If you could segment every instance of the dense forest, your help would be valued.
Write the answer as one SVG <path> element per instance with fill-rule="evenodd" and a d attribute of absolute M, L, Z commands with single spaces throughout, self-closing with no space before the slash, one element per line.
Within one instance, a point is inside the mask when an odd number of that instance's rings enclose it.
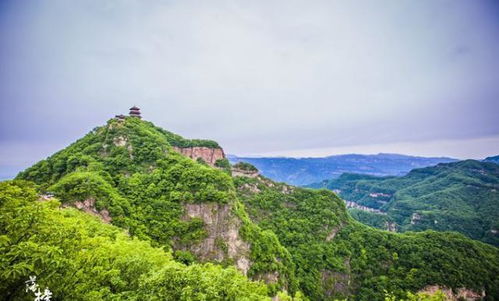
<path fill-rule="evenodd" d="M 268 300 L 268 289 L 264 284 L 250 281 L 233 267 L 224 267 L 210 263 L 186 265 L 175 260 L 170 252 L 158 247 L 153 247 L 150 242 L 129 235 L 120 228 L 102 223 L 96 218 L 72 208 L 61 209 L 58 200 L 40 202 L 36 187 L 33 183 L 24 181 L 0 182 L 0 293 L 4 300 L 34 300 L 25 290 L 25 281 L 32 275 L 36 275 L 39 286 L 52 290 L 54 300 L 233 300 Z"/>
<path fill-rule="evenodd" d="M 377 177 L 355 174 L 345 174 L 338 178 L 311 185 L 316 188 L 326 188 L 337 191 L 343 199 L 386 212 L 386 216 L 374 213 L 354 211 L 353 215 L 361 221 L 372 226 L 384 228 L 387 222 L 394 223 L 399 231 L 420 231 L 430 229 L 441 231 L 456 231 L 464 234 L 469 237 L 499 246 L 499 165 L 489 162 L 483 162 L 472 160 L 467 160 L 445 164 L 439 164 L 435 166 L 413 170 L 403 177 Z"/>
<path fill-rule="evenodd" d="M 239 164 L 236 168 L 248 171 L 250 176 L 231 176 L 233 167 L 224 159 L 211 166 L 201 160 L 192 160 L 174 151 L 172 147 L 219 147 L 214 141 L 188 140 L 139 119 L 127 117 L 123 120 L 112 119 L 106 125 L 96 128 L 75 143 L 19 174 L 15 181 L 0 182 L 0 294 L 7 300 L 31 300 L 25 289 L 25 280 L 35 275 L 40 286 L 50 288 L 54 300 L 267 300 L 278 295 L 278 300 L 333 300 L 346 298 L 354 300 L 443 300 L 442 294 L 425 298 L 420 291 L 432 285 L 458 292 L 468 290 L 492 300 L 499 300 L 499 249 L 455 233 L 426 232 L 401 234 L 375 229 L 355 221 L 348 213 L 343 202 L 331 191 L 299 188 L 272 181 L 255 173 L 257 169 L 248 164 Z"/>
<path fill-rule="evenodd" d="M 479 282 L 478 278 L 489 277 L 489 284 L 494 296 L 498 293 L 494 287 L 499 284 L 496 274 L 498 250 L 491 246 L 472 241 L 457 233 L 442 233 L 431 231 L 401 234 L 377 230 L 361 224 L 352 219 L 346 212 L 343 202 L 329 191 L 324 190 L 314 191 L 277 184 L 267 179 L 236 178 L 236 183 L 250 215 L 263 228 L 272 230 L 277 234 L 282 244 L 290 251 L 297 266 L 296 274 L 303 292 L 313 300 L 318 300 L 326 296 L 347 296 L 355 293 L 357 300 L 381 300 L 384 290 L 394 292 L 401 297 L 406 290 L 418 290 L 431 283 L 455 288 L 460 287 L 474 287 Z M 476 261 L 480 256 L 486 261 Z"/>

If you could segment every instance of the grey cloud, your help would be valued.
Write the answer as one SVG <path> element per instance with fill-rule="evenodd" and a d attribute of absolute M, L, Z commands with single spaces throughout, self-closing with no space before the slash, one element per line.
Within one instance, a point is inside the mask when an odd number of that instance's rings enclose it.
<path fill-rule="evenodd" d="M 13 149 L 14 144 L 33 145 L 25 155 L 30 162 L 41 158 L 48 151 L 38 152 L 35 145 L 60 145 L 78 137 L 117 113 L 125 113 L 132 104 L 142 107 L 144 116 L 159 125 L 186 136 L 217 139 L 231 153 L 276 153 L 308 148 L 327 148 L 371 144 L 421 142 L 442 139 L 472 139 L 499 134 L 498 73 L 499 64 L 496 57 L 499 52 L 497 5 L 492 1 L 155 1 L 61 1 L 42 2 L 4 1 L 0 16 L 0 97 L 4 108 L 0 114 L 0 147 Z"/>

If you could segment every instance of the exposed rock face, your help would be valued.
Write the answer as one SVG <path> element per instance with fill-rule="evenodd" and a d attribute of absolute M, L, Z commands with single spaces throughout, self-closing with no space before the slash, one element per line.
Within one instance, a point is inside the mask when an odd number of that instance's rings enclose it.
<path fill-rule="evenodd" d="M 376 213 L 377 214 L 386 215 L 386 212 L 381 211 L 381 210 L 365 206 L 357 204 L 356 202 L 350 201 L 345 200 L 346 207 L 349 208 L 353 208 L 368 212 Z"/>
<path fill-rule="evenodd" d="M 133 148 L 131 144 L 131 143 L 128 142 L 128 138 L 125 136 L 117 136 L 119 137 L 115 137 L 113 140 L 114 145 L 118 147 L 126 147 L 128 151 L 130 158 L 133 158 Z M 107 145 L 105 145 L 104 148 L 105 150 L 107 147 Z"/>
<path fill-rule="evenodd" d="M 240 190 L 247 190 L 253 193 L 258 193 L 262 191 L 259 189 L 257 184 L 253 183 L 244 183 L 240 188 Z"/>
<path fill-rule="evenodd" d="M 384 225 L 386 230 L 392 232 L 397 232 L 397 224 L 394 222 L 390 222 L 386 221 Z"/>
<path fill-rule="evenodd" d="M 275 283 L 277 283 L 279 280 L 279 276 L 280 278 L 279 272 L 275 271 L 274 272 L 270 272 L 262 274 L 256 276 L 254 280 L 261 280 L 268 284 Z"/>
<path fill-rule="evenodd" d="M 232 170 L 232 176 L 240 176 L 244 177 L 255 178 L 259 176 L 259 172 L 257 171 L 251 171 L 234 168 Z"/>
<path fill-rule="evenodd" d="M 411 223 L 411 225 L 415 225 L 418 221 L 420 221 L 422 217 L 421 216 L 419 213 L 413 213 L 411 217 L 410 225 Z"/>
<path fill-rule="evenodd" d="M 98 211 L 95 207 L 95 199 L 91 198 L 83 201 L 77 201 L 72 204 L 72 206 L 76 207 L 78 209 L 82 210 L 87 213 L 98 217 L 104 222 L 109 224 L 112 220 L 107 209 L 102 209 L 104 210 Z M 64 207 L 69 207 L 70 205 L 65 203 Z"/>
<path fill-rule="evenodd" d="M 325 290 L 325 295 L 329 297 L 336 295 L 341 295 L 345 296 L 350 294 L 352 289 L 351 284 L 352 286 L 351 273 L 350 260 L 345 258 L 344 265 L 347 271 L 348 272 L 337 272 L 329 270 L 322 270 L 321 275 L 322 284 Z"/>
<path fill-rule="evenodd" d="M 344 295 L 348 295 L 350 290 L 350 284 L 351 282 L 349 274 L 324 270 L 321 274 L 321 278 L 323 285 L 325 289 L 325 295 L 329 297 L 339 294 Z"/>
<path fill-rule="evenodd" d="M 336 227 L 332 229 L 329 233 L 326 238 L 326 241 L 331 241 L 336 235 L 340 229 L 340 227 Z"/>
<path fill-rule="evenodd" d="M 118 136 L 113 139 L 113 143 L 117 146 L 123 147 L 124 145 L 125 147 L 128 141 L 128 139 L 126 137 L 122 136 Z"/>
<path fill-rule="evenodd" d="M 293 186 L 283 185 L 281 191 L 282 193 L 286 194 L 290 194 L 294 192 L 294 188 Z"/>
<path fill-rule="evenodd" d="M 453 301 L 463 300 L 470 301 L 480 300 L 485 297 L 485 292 L 477 292 L 464 288 L 459 288 L 455 294 L 452 289 L 446 287 L 442 287 L 437 285 L 430 285 L 432 286 L 427 286 L 423 289 L 418 292 L 426 293 L 431 295 L 435 294 L 438 290 L 442 291 L 446 297 L 446 300 Z"/>
<path fill-rule="evenodd" d="M 234 260 L 237 268 L 246 274 L 252 264 L 248 258 L 250 253 L 250 245 L 239 237 L 239 231 L 241 224 L 240 220 L 233 214 L 231 205 L 227 204 L 207 203 L 201 204 L 184 204 L 185 214 L 183 219 L 199 218 L 203 220 L 207 234 L 206 238 L 197 244 L 188 246 L 177 246 L 177 248 L 187 250 L 193 253 L 202 261 L 222 261 L 228 259 Z"/>
<path fill-rule="evenodd" d="M 203 159 L 207 164 L 214 166 L 215 162 L 220 159 L 225 159 L 225 155 L 223 149 L 219 148 L 199 147 L 189 147 L 183 148 L 177 147 L 173 147 L 174 150 L 179 153 L 195 160 L 199 158 Z"/>

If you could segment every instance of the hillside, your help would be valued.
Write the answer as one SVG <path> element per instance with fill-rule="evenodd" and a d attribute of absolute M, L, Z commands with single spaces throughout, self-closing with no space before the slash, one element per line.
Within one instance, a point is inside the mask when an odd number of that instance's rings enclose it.
<path fill-rule="evenodd" d="M 402 177 L 376 177 L 352 174 L 344 174 L 338 178 L 309 186 L 319 188 L 324 187 L 338 192 L 341 197 L 349 201 L 386 212 L 386 216 L 356 212 L 356 217 L 365 222 L 374 226 L 383 227 L 385 221 L 395 222 L 398 231 L 419 231 L 430 229 L 441 231 L 456 231 L 464 234 L 474 239 L 478 239 L 499 246 L 499 165 L 493 163 L 470 160 L 457 162 L 445 164 L 414 170 Z"/>
<path fill-rule="evenodd" d="M 263 175 L 276 181 L 290 184 L 300 186 L 338 177 L 344 173 L 355 173 L 379 176 L 400 176 L 405 174 L 415 168 L 430 166 L 440 163 L 452 162 L 457 160 L 449 158 L 432 158 L 418 157 L 394 154 L 361 155 L 355 154 L 350 154 L 346 155 L 339 155 L 320 158 L 301 158 L 269 157 L 258 158 L 229 156 L 230 163 L 247 162 L 254 165 L 261 171 Z"/>
<path fill-rule="evenodd" d="M 98 300 L 232 300 L 238 299 L 258 301 L 269 300 L 267 287 L 263 283 L 251 282 L 234 268 L 224 268 L 218 265 L 198 263 L 187 265 L 174 260 L 170 253 L 147 242 L 132 238 L 121 229 L 103 223 L 97 218 L 71 208 L 60 209 L 60 203 L 55 200 L 40 202 L 36 187 L 31 183 L 23 181 L 0 182 L 0 292 L 3 300 L 34 300 L 25 291 L 25 281 L 31 276 L 36 276 L 36 282 L 42 289 L 49 288 L 53 294 L 53 300 L 75 300 L 79 301 Z"/>
<path fill-rule="evenodd" d="M 254 279 L 266 278 L 268 274 L 279 272 L 279 277 L 268 281 L 274 294 L 281 289 L 294 290 L 293 268 L 287 250 L 281 246 L 273 233 L 262 231 L 246 217 L 246 213 L 237 201 L 235 189 L 231 177 L 226 171 L 210 167 L 224 161 L 223 157 L 213 162 L 205 162 L 215 153 L 223 153 L 216 142 L 204 140 L 188 140 L 157 127 L 150 122 L 128 117 L 124 120 L 112 119 L 104 126 L 98 127 L 68 147 L 19 174 L 16 179 L 30 180 L 39 185 L 41 191 L 53 194 L 66 206 L 76 207 L 99 217 L 104 221 L 126 229 L 132 235 L 143 240 L 150 241 L 153 246 L 160 246 L 173 250 L 174 257 L 180 262 L 216 262 L 226 266 L 234 265 L 246 275 Z M 189 149 L 189 154 L 199 156 L 193 160 L 184 155 L 183 149 Z"/>
<path fill-rule="evenodd" d="M 19 174 L 17 180 L 0 183 L 0 294 L 11 300 L 27 300 L 23 284 L 30 275 L 36 275 L 41 287 L 49 286 L 57 300 L 265 300 L 278 295 L 277 300 L 332 300 L 347 297 L 351 300 L 385 300 L 387 292 L 398 298 L 406 298 L 408 293 L 427 290 L 434 286 L 451 289 L 456 296 L 473 296 L 499 300 L 499 249 L 454 233 L 427 232 L 402 234 L 383 231 L 363 225 L 350 217 L 342 200 L 330 191 L 299 188 L 276 182 L 262 176 L 256 168 L 244 162 L 230 166 L 218 144 L 212 141 L 185 139 L 139 119 L 127 117 L 108 121 L 71 145 Z"/>
<path fill-rule="evenodd" d="M 494 163 L 499 164 L 499 155 L 495 156 L 493 156 L 485 158 L 484 161 L 489 162 L 490 162 Z"/>
<path fill-rule="evenodd" d="M 313 300 L 328 300 L 332 297 L 339 298 L 355 295 L 354 300 L 383 300 L 384 290 L 394 292 L 401 297 L 404 290 L 417 291 L 434 284 L 460 291 L 464 294 L 465 288 L 477 291 L 477 283 L 490 276 L 489 285 L 496 287 L 499 283 L 497 276 L 499 250 L 491 246 L 471 240 L 457 233 L 441 233 L 432 231 L 402 234 L 378 230 L 358 223 L 349 216 L 342 200 L 326 189 L 316 191 L 276 183 L 263 177 L 250 178 L 246 177 L 237 177 L 235 181 L 240 197 L 246 206 L 251 218 L 263 228 L 275 232 L 284 246 L 289 250 L 297 267 L 296 274 L 301 290 Z M 487 296 L 497 298 L 499 293 L 494 288 Z"/>

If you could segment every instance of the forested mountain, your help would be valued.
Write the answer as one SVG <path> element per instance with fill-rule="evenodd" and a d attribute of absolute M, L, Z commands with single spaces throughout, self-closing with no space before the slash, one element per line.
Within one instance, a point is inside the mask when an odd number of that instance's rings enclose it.
<path fill-rule="evenodd" d="M 454 290 L 455 295 L 499 299 L 499 249 L 455 233 L 426 232 L 402 234 L 383 231 L 366 226 L 350 218 L 342 200 L 330 191 L 299 188 L 275 182 L 260 175 L 257 169 L 246 163 L 230 165 L 216 142 L 185 139 L 137 118 L 111 119 L 68 147 L 19 174 L 16 180 L 0 183 L 0 295 L 7 300 L 31 300 L 23 287 L 28 277 L 34 275 L 42 288 L 49 287 L 55 300 L 267 300 L 279 294 L 278 300 L 331 300 L 347 297 L 352 300 L 384 300 L 387 294 L 406 299 L 408 292 L 419 292 L 433 285 Z"/>
<path fill-rule="evenodd" d="M 462 161 L 413 170 L 403 177 L 376 177 L 354 174 L 344 174 L 338 178 L 311 185 L 310 187 L 320 188 L 324 187 L 336 191 L 343 199 L 386 212 L 386 215 L 355 212 L 356 217 L 360 220 L 373 226 L 384 227 L 386 221 L 396 223 L 397 231 L 419 231 L 430 229 L 441 231 L 457 231 L 470 237 L 498 246 L 499 242 L 499 165 L 493 163 L 470 160 Z"/>
<path fill-rule="evenodd" d="M 122 229 L 104 223 L 95 217 L 71 208 L 61 208 L 61 203 L 56 200 L 40 202 L 36 187 L 32 182 L 18 181 L 0 182 L 0 295 L 3 300 L 34 300 L 25 289 L 25 281 L 31 276 L 36 276 L 37 283 L 43 289 L 48 288 L 53 294 L 52 300 L 190 300 L 268 300 L 268 288 L 262 283 L 251 282 L 242 274 L 233 267 L 224 268 L 220 265 L 193 263 L 186 265 L 173 258 L 171 252 L 165 250 L 154 240 L 140 240 L 136 237 L 132 237 Z"/>
<path fill-rule="evenodd" d="M 154 246 L 173 250 L 175 260 L 188 264 L 195 262 L 215 262 L 225 266 L 234 265 L 246 275 L 256 280 L 277 272 L 280 276 L 269 282 L 269 294 L 273 295 L 282 290 L 296 291 L 296 281 L 289 253 L 279 242 L 274 233 L 262 230 L 247 218 L 244 209 L 238 201 L 232 179 L 227 171 L 211 167 L 202 158 L 205 151 L 212 155 L 219 146 L 216 142 L 204 140 L 188 140 L 156 127 L 152 123 L 128 116 L 125 120 L 113 119 L 104 126 L 96 128 L 84 137 L 68 147 L 19 174 L 17 178 L 34 182 L 43 194 L 53 194 L 66 206 L 75 206 L 117 226 L 126 229 L 130 235 L 149 242 Z M 201 155 L 196 161 L 182 155 L 179 151 L 187 148 Z M 222 165 L 224 159 L 209 163 Z M 79 295 L 73 295 L 73 300 Z"/>
<path fill-rule="evenodd" d="M 495 156 L 493 156 L 485 158 L 484 161 L 489 162 L 490 162 L 494 163 L 499 164 L 499 155 Z"/>
<path fill-rule="evenodd" d="M 300 186 L 338 177 L 344 173 L 355 173 L 379 176 L 400 176 L 405 174 L 415 168 L 430 166 L 440 163 L 444 163 L 456 161 L 455 159 L 447 158 L 432 158 L 418 157 L 395 154 L 362 155 L 358 154 L 348 154 L 346 155 L 337 155 L 320 158 L 302 158 L 268 157 L 257 158 L 247 157 L 229 156 L 229 160 L 233 163 L 242 162 L 247 162 L 254 165 L 261 171 L 263 175 L 277 181 Z"/>

